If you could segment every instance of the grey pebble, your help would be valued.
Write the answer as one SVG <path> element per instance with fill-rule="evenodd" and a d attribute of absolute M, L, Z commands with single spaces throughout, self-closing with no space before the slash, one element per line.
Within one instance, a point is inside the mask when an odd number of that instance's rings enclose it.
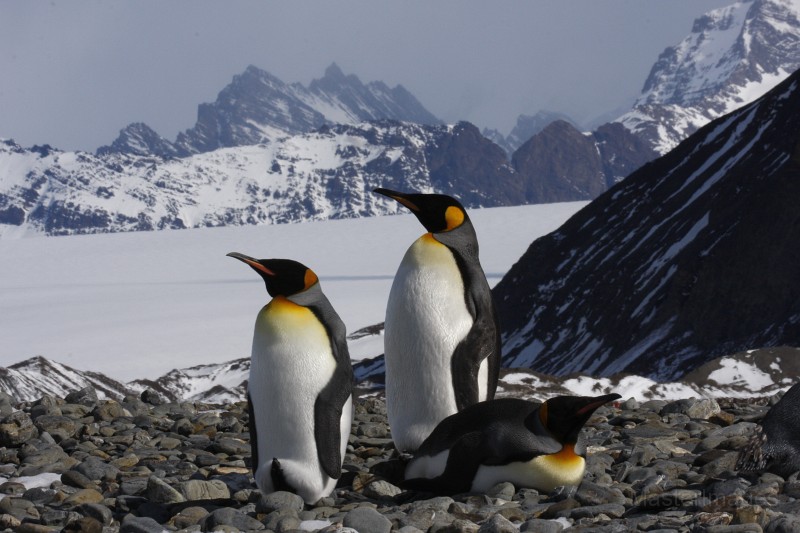
<path fill-rule="evenodd" d="M 303 511 L 305 505 L 303 500 L 299 495 L 284 491 L 277 491 L 270 494 L 262 495 L 257 505 L 258 512 L 268 514 L 277 510 L 284 509 L 291 509 L 297 512 Z"/>
<path fill-rule="evenodd" d="M 496 514 L 481 525 L 478 531 L 480 533 L 515 533 L 518 531 L 517 527 L 502 515 Z"/>
<path fill-rule="evenodd" d="M 122 522 L 120 529 L 120 533 L 161 533 L 166 529 L 154 519 L 147 517 L 139 517 L 128 515 Z"/>
<path fill-rule="evenodd" d="M 350 511 L 344 516 L 343 525 L 354 529 L 361 533 L 389 533 L 393 523 L 374 509 L 370 507 L 359 507 Z"/>

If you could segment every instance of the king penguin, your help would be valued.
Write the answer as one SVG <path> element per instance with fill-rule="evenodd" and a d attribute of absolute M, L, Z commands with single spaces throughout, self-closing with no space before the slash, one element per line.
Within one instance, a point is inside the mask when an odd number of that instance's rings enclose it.
<path fill-rule="evenodd" d="M 379 188 L 373 192 L 392 198 L 409 209 L 428 231 L 410 246 L 402 260 L 394 279 L 387 305 L 384 340 L 386 375 L 386 397 L 388 416 L 394 442 L 399 452 L 415 451 L 441 420 L 477 402 L 492 399 L 496 390 L 500 365 L 500 338 L 490 288 L 480 264 L 477 237 L 467 212 L 457 200 L 447 195 L 406 193 Z"/>
<path fill-rule="evenodd" d="M 226 254 L 245 263 L 261 276 L 272 299 L 258 313 L 255 325 L 247 394 L 254 477 L 257 485 L 264 495 L 281 489 L 295 492 L 311 505 L 331 493 L 339 477 L 353 418 L 352 398 L 353 372 L 347 347 L 345 326 L 322 291 L 316 274 L 301 263 L 285 259 L 257 259 L 235 252 Z"/>
<path fill-rule="evenodd" d="M 736 466 L 737 470 L 766 470 L 785 477 L 800 470 L 800 420 L 797 415 L 800 410 L 800 383 L 792 386 L 774 406 L 772 406 L 756 428 L 756 432 L 747 445 L 740 451 Z"/>
<path fill-rule="evenodd" d="M 531 488 L 548 492 L 559 486 L 578 486 L 582 480 L 585 468 L 586 445 L 579 432 L 597 408 L 620 397 L 617 393 L 594 397 L 559 396 L 538 404 L 521 399 L 507 398 L 483 402 L 469 407 L 443 420 L 426 440 L 406 467 L 403 488 L 446 494 L 484 492 L 499 482 L 510 482 L 518 488 Z"/>

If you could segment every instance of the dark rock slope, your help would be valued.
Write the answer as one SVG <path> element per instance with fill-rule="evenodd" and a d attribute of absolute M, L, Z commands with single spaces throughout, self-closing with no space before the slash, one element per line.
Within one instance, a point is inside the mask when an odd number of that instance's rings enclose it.
<path fill-rule="evenodd" d="M 756 347 L 800 344 L 800 181 L 800 75 L 796 73 L 761 99 L 707 125 L 667 155 L 647 165 L 588 205 L 557 231 L 534 242 L 494 290 L 503 332 L 505 366 L 522 366 L 560 375 L 576 372 L 605 375 L 625 371 L 662 379 L 672 378 L 719 355 Z"/>

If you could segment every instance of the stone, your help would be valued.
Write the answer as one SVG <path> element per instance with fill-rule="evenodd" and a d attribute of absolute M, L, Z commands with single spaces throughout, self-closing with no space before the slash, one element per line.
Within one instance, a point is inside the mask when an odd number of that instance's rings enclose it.
<path fill-rule="evenodd" d="M 478 533 L 517 533 L 518 530 L 516 526 L 507 519 L 497 513 L 480 526 Z"/>
<path fill-rule="evenodd" d="M 514 496 L 516 490 L 513 484 L 507 482 L 503 482 L 496 485 L 492 487 L 486 492 L 487 496 L 504 500 L 510 501 Z"/>
<path fill-rule="evenodd" d="M 163 533 L 164 529 L 157 521 L 149 517 L 137 517 L 129 515 L 121 522 L 120 533 Z"/>
<path fill-rule="evenodd" d="M 119 469 L 115 466 L 108 463 L 97 457 L 90 456 L 72 469 L 83 475 L 90 480 L 97 481 L 103 480 L 110 481 L 115 479 L 119 473 Z"/>
<path fill-rule="evenodd" d="M 11 515 L 23 522 L 28 521 L 37 521 L 40 517 L 40 513 L 33 503 L 21 497 L 5 497 L 0 502 L 0 513 Z"/>
<path fill-rule="evenodd" d="M 402 489 L 384 480 L 376 480 L 378 481 L 373 481 L 367 484 L 363 491 L 364 496 L 372 499 L 381 500 L 391 499 L 401 493 Z"/>
<path fill-rule="evenodd" d="M 564 529 L 561 523 L 554 520 L 544 520 L 535 518 L 526 521 L 520 525 L 519 531 L 523 533 L 558 533 Z"/>
<path fill-rule="evenodd" d="M 39 432 L 29 415 L 22 411 L 15 411 L 4 418 L 0 425 L 0 446 L 13 447 L 21 445 L 29 440 L 38 436 Z"/>
<path fill-rule="evenodd" d="M 78 506 L 89 503 L 97 503 L 101 502 L 105 499 L 102 494 L 96 490 L 91 488 L 80 489 L 66 498 L 63 505 L 70 506 Z"/>
<path fill-rule="evenodd" d="M 97 488 L 97 483 L 78 471 L 74 470 L 69 470 L 61 474 L 61 482 L 68 486 L 80 488 Z"/>
<path fill-rule="evenodd" d="M 131 416 L 131 413 L 120 404 L 113 400 L 106 400 L 101 402 L 93 409 L 92 414 L 97 421 L 111 422 L 121 418 Z"/>
<path fill-rule="evenodd" d="M 292 493 L 284 491 L 277 491 L 266 495 L 262 495 L 257 505 L 257 511 L 266 514 L 273 512 L 280 509 L 292 509 L 298 512 L 303 510 L 305 503 L 301 497 Z"/>
<path fill-rule="evenodd" d="M 145 495 L 151 502 L 166 504 L 178 503 L 186 501 L 185 497 L 178 491 L 163 480 L 155 476 L 150 476 L 148 479 Z"/>
<path fill-rule="evenodd" d="M 48 432 L 58 442 L 62 441 L 75 435 L 78 425 L 72 418 L 61 415 L 44 415 L 35 419 L 34 423 L 41 432 Z"/>
<path fill-rule="evenodd" d="M 186 529 L 200 524 L 205 517 L 209 514 L 209 511 L 202 507 L 196 506 L 192 506 L 181 510 L 178 514 L 172 517 L 169 522 L 173 526 L 180 529 Z"/>
<path fill-rule="evenodd" d="M 221 526 L 227 526 L 235 528 L 241 531 L 263 530 L 265 528 L 264 524 L 257 520 L 232 508 L 223 507 L 212 511 L 203 519 L 200 524 L 203 531 L 212 531 Z"/>
<path fill-rule="evenodd" d="M 107 507 L 98 503 L 85 503 L 78 506 L 77 511 L 84 516 L 90 517 L 96 520 L 102 525 L 110 526 L 114 518 L 112 511 Z"/>
<path fill-rule="evenodd" d="M 356 530 L 362 533 L 389 533 L 391 530 L 392 522 L 371 507 L 359 507 L 350 511 L 344 516 L 343 525 Z"/>
<path fill-rule="evenodd" d="M 92 386 L 88 386 L 82 389 L 68 393 L 65 397 L 65 402 L 72 404 L 77 404 L 85 406 L 94 407 L 98 401 L 98 396 L 96 391 Z"/>
<path fill-rule="evenodd" d="M 204 500 L 225 499 L 230 498 L 231 493 L 227 485 L 221 480 L 190 480 L 180 484 L 180 491 L 188 501 L 199 500 Z"/>

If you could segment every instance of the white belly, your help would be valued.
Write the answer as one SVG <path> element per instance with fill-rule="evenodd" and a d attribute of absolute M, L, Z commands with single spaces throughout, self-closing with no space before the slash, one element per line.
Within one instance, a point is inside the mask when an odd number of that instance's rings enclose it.
<path fill-rule="evenodd" d="M 414 451 L 442 419 L 456 412 L 455 398 L 452 384 L 451 357 L 455 348 L 471 328 L 473 320 L 466 307 L 463 280 L 450 250 L 427 234 L 415 242 L 405 254 L 394 280 L 388 301 L 385 327 L 386 392 L 388 416 L 394 441 L 399 450 Z"/>
<path fill-rule="evenodd" d="M 287 480 L 307 502 L 314 502 L 330 493 L 336 483 L 321 470 L 314 434 L 314 407 L 317 396 L 333 376 L 336 365 L 325 329 L 310 310 L 277 297 L 261 310 L 257 318 L 253 343 L 248 389 L 253 403 L 258 433 L 258 450 L 260 465 L 254 465 L 256 480 L 261 490 L 268 493 L 274 490 L 270 475 L 270 468 L 273 458 L 278 458 Z M 343 411 L 341 449 L 343 458 L 352 417 L 351 399 Z"/>

